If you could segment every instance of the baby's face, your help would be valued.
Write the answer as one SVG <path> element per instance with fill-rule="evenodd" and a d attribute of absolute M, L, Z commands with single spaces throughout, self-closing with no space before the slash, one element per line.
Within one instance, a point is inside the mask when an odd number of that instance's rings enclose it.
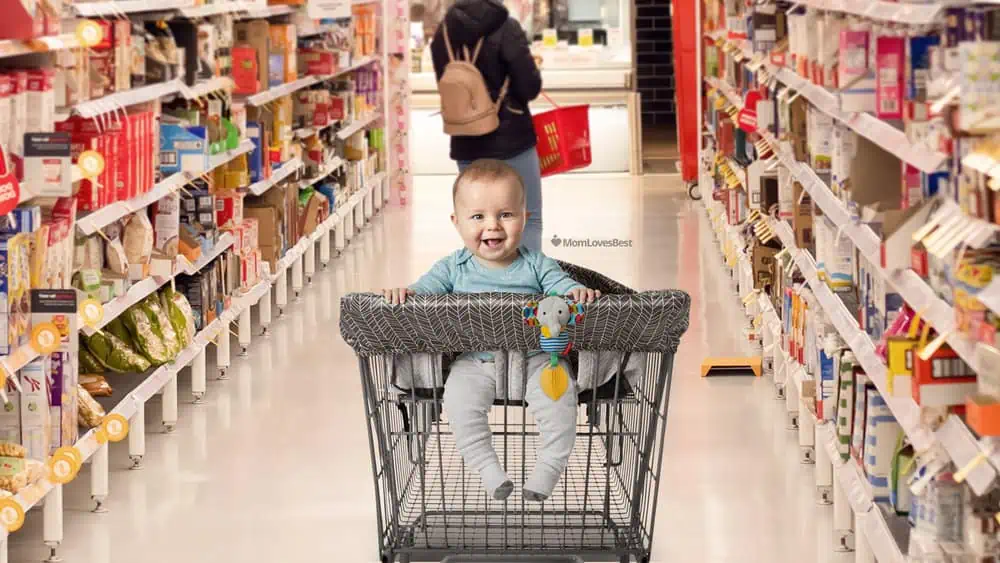
<path fill-rule="evenodd" d="M 513 182 L 503 180 L 495 181 L 468 180 L 459 185 L 455 198 L 455 210 L 452 219 L 465 245 L 484 265 L 504 268 L 516 259 L 526 219 L 525 203 L 523 190 Z"/>

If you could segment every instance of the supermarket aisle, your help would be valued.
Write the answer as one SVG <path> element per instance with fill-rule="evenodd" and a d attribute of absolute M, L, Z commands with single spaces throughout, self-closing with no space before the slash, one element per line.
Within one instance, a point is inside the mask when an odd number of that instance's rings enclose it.
<path fill-rule="evenodd" d="M 255 339 L 250 358 L 235 360 L 229 381 L 210 381 L 206 404 L 191 405 L 187 375 L 182 376 L 180 425 L 173 435 L 160 434 L 158 400 L 147 407 L 147 455 L 144 469 L 129 472 L 126 447 L 112 448 L 112 494 L 106 515 L 89 514 L 88 469 L 66 490 L 66 539 L 60 553 L 66 560 L 82 563 L 126 563 L 320 561 L 355 563 L 375 561 L 375 518 L 367 434 L 354 357 L 338 335 L 337 299 L 345 292 L 408 283 L 459 242 L 450 224 L 450 180 L 442 178 L 418 179 L 411 208 L 379 217 L 274 325 L 269 339 Z M 687 199 L 678 177 L 587 177 L 546 181 L 546 230 L 561 243 L 546 242 L 549 254 L 593 268 L 636 288 L 680 287 L 693 294 L 691 328 L 682 345 L 675 372 L 656 531 L 654 562 L 847 562 L 853 557 L 831 553 L 831 512 L 814 506 L 811 468 L 799 465 L 794 435 L 785 429 L 782 404 L 773 400 L 770 381 L 743 378 L 701 380 L 696 373 L 703 356 L 739 354 L 738 329 L 743 324 L 728 286 L 701 209 Z M 45 559 L 40 511 L 14 536 L 9 557 L 13 563 Z M 630 248 L 606 249 L 572 248 L 570 240 L 614 238 L 633 242 Z"/>

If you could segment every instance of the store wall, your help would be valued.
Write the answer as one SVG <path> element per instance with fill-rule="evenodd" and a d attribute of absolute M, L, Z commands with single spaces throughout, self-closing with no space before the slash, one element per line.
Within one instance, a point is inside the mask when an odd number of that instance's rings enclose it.
<path fill-rule="evenodd" d="M 635 0 L 636 11 L 637 69 L 638 87 L 642 100 L 642 115 L 644 127 L 674 124 L 676 119 L 675 92 L 675 75 L 673 63 L 673 47 L 670 6 L 670 0 Z"/>

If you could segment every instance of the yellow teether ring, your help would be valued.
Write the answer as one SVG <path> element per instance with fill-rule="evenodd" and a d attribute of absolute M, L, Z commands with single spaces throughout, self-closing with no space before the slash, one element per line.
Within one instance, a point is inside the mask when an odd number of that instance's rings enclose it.
<path fill-rule="evenodd" d="M 540 378 L 540 383 L 542 391 L 550 398 L 554 401 L 558 401 L 568 388 L 569 384 L 569 378 L 564 368 L 560 365 L 556 365 L 555 367 L 547 366 L 543 369 Z"/>

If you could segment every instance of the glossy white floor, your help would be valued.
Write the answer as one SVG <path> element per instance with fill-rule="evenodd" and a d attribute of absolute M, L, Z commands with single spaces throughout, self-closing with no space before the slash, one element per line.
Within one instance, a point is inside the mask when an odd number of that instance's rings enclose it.
<path fill-rule="evenodd" d="M 255 338 L 249 359 L 235 359 L 230 380 L 211 382 L 205 404 L 182 403 L 178 431 L 167 436 L 149 421 L 145 468 L 130 472 L 126 446 L 112 448 L 110 513 L 92 515 L 86 468 L 66 492 L 66 539 L 59 553 L 68 561 L 82 563 L 377 562 L 371 469 L 359 380 L 351 351 L 338 336 L 338 297 L 344 293 L 408 283 L 459 242 L 450 225 L 450 178 L 420 178 L 408 209 L 392 209 L 378 218 L 273 326 L 269 339 Z M 848 562 L 852 556 L 832 553 L 831 508 L 818 508 L 813 501 L 812 467 L 798 464 L 795 436 L 784 427 L 783 404 L 772 399 L 771 381 L 748 378 L 698 378 L 698 366 L 704 356 L 738 354 L 740 319 L 701 209 L 689 201 L 677 176 L 637 178 L 589 176 L 545 180 L 546 233 L 567 238 L 618 238 L 633 241 L 631 248 L 604 250 L 547 245 L 549 254 L 597 269 L 635 288 L 681 288 L 692 294 L 691 327 L 683 342 L 674 374 L 654 549 L 654 562 Z M 41 541 L 42 517 L 37 512 L 12 539 L 10 562 L 42 561 L 48 554 Z M 147 421 L 159 420 L 159 406 L 155 400 L 148 406 Z M 182 376 L 180 397 L 185 398 L 188 379 Z"/>

